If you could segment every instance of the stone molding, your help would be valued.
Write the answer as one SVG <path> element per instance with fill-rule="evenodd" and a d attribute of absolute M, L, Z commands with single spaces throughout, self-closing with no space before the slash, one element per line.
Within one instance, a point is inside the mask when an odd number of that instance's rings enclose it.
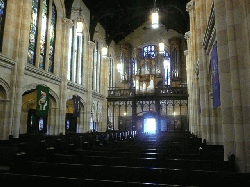
<path fill-rule="evenodd" d="M 11 88 L 10 87 L 8 83 L 3 79 L 0 77 L 0 85 L 4 87 L 2 88 L 4 88 L 6 92 L 9 92 Z"/>
<path fill-rule="evenodd" d="M 103 95 L 97 92 L 93 91 L 92 92 L 92 96 L 97 99 L 104 99 L 107 98 Z"/>
<path fill-rule="evenodd" d="M 88 45 L 93 48 L 95 47 L 95 42 L 91 41 L 88 41 Z"/>
<path fill-rule="evenodd" d="M 67 88 L 76 92 L 83 93 L 84 95 L 87 91 L 87 89 L 83 86 L 79 84 L 69 81 L 68 80 L 67 87 Z"/>
<path fill-rule="evenodd" d="M 58 85 L 62 82 L 62 79 L 61 78 L 50 73 L 43 70 L 44 69 L 36 68 L 35 66 L 28 64 L 26 64 L 25 69 L 25 70 L 24 74 L 27 75 L 34 77 L 38 79 Z"/>
<path fill-rule="evenodd" d="M 37 86 L 38 85 L 42 85 L 46 87 L 48 86 L 44 84 L 40 84 L 34 83 L 32 84 L 30 84 L 23 87 L 22 95 L 26 92 L 28 91 L 35 90 Z M 58 95 L 51 89 L 49 89 L 49 91 L 50 95 L 56 99 L 57 102 L 59 99 Z"/>
<path fill-rule="evenodd" d="M 185 50 L 184 53 L 185 56 L 189 55 L 188 54 L 188 50 Z"/>
<path fill-rule="evenodd" d="M 0 99 L 0 103 L 7 103 L 11 101 L 12 100 L 6 99 Z"/>
<path fill-rule="evenodd" d="M 17 63 L 13 60 L 8 58 L 2 54 L 0 52 L 0 66 L 10 69 L 14 68 L 12 67 Z"/>
<path fill-rule="evenodd" d="M 83 100 L 81 96 L 78 95 L 80 97 L 80 102 L 84 105 L 88 104 Z M 74 98 L 73 97 L 73 95 L 77 95 L 78 94 L 74 94 L 67 97 L 67 101 Z"/>
<path fill-rule="evenodd" d="M 191 0 L 191 1 L 187 3 L 186 7 L 186 11 L 189 12 L 193 9 L 194 9 L 195 4 L 195 0 Z"/>
<path fill-rule="evenodd" d="M 62 20 L 65 25 L 69 27 L 69 28 L 73 26 L 74 24 L 72 20 L 67 18 L 63 18 Z"/>

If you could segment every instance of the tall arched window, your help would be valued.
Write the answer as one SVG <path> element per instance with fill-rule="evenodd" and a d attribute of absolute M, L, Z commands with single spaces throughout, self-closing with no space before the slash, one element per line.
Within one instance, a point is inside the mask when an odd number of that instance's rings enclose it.
<path fill-rule="evenodd" d="M 2 52 L 3 39 L 4 27 L 5 20 L 6 10 L 7 4 L 7 0 L 0 0 L 0 51 Z"/>
<path fill-rule="evenodd" d="M 110 54 L 109 63 L 109 88 L 113 87 L 113 70 L 114 72 L 113 67 L 113 59 Z"/>
<path fill-rule="evenodd" d="M 76 83 L 81 84 L 83 83 L 83 74 L 84 54 L 84 45 L 85 39 L 84 41 L 83 27 L 83 23 L 80 21 L 74 21 L 75 25 L 71 28 L 70 33 L 70 37 L 69 53 L 67 78 L 71 81 Z"/>
<path fill-rule="evenodd" d="M 93 72 L 92 79 L 93 77 L 92 82 L 93 90 L 97 92 L 100 92 L 100 82 L 101 70 L 100 72 L 101 66 L 101 56 L 99 48 L 99 43 L 100 42 L 96 41 L 96 45 L 94 50 L 93 53 L 93 70 L 92 74 Z"/>
<path fill-rule="evenodd" d="M 52 7 L 51 17 L 50 30 L 50 40 L 49 57 L 49 64 L 48 71 L 52 73 L 54 69 L 54 58 L 55 44 L 56 34 L 55 36 L 56 30 L 56 24 L 57 14 L 55 5 L 53 2 Z"/>
<path fill-rule="evenodd" d="M 53 0 L 32 0 L 31 21 L 30 26 L 29 41 L 28 52 L 28 56 L 27 63 L 34 65 L 39 68 L 43 69 L 49 72 L 53 73 L 54 69 L 54 54 L 55 42 L 56 34 L 55 36 L 56 28 L 56 20 L 57 14 L 55 5 Z"/>

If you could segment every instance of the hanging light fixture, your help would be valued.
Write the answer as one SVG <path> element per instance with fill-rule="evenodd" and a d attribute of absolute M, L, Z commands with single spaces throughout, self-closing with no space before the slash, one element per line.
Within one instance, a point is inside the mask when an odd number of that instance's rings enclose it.
<path fill-rule="evenodd" d="M 108 49 L 107 47 L 103 47 L 102 50 L 102 57 L 105 58 L 107 57 Z"/>
<path fill-rule="evenodd" d="M 156 29 L 157 28 L 159 27 L 159 14 L 158 13 L 159 9 L 157 8 L 156 7 L 156 0 L 154 2 L 154 7 L 151 11 L 152 17 L 152 28 Z"/>
<path fill-rule="evenodd" d="M 165 46 L 163 42 L 160 42 L 159 45 L 159 53 L 164 53 L 165 51 Z"/>

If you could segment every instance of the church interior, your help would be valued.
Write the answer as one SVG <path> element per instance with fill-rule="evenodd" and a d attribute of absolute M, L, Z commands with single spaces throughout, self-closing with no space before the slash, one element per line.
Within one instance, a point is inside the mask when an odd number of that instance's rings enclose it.
<path fill-rule="evenodd" d="M 133 187 L 152 186 L 245 186 L 250 181 L 250 0 L 125 0 L 0 0 L 0 181 L 6 186 L 26 185 L 89 186 L 129 186 Z"/>

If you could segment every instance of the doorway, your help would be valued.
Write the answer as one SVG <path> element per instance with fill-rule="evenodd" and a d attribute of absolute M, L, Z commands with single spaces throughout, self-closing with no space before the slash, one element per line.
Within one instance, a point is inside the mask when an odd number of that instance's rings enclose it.
<path fill-rule="evenodd" d="M 156 134 L 156 122 L 155 118 L 147 118 L 145 119 L 144 120 L 144 133 L 152 134 Z"/>
<path fill-rule="evenodd" d="M 27 129 L 27 133 L 30 134 L 34 135 L 41 134 L 46 134 L 47 132 L 47 116 L 37 116 L 36 114 L 36 110 L 34 109 L 29 109 L 28 112 Z"/>
<path fill-rule="evenodd" d="M 77 125 L 77 117 L 75 117 L 72 113 L 68 113 L 66 114 L 65 127 L 65 132 L 68 133 L 76 133 Z"/>

